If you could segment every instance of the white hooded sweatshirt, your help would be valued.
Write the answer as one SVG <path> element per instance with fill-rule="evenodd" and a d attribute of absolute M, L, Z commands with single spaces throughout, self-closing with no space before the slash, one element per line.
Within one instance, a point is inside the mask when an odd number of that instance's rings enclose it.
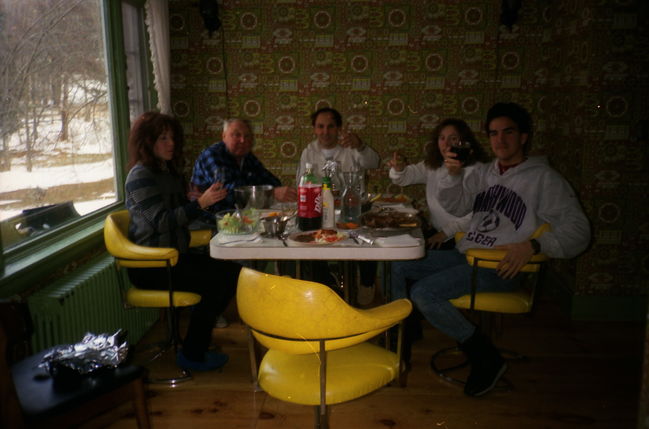
<path fill-rule="evenodd" d="M 538 240 L 542 252 L 553 258 L 572 258 L 585 250 L 590 240 L 590 225 L 571 186 L 561 175 L 549 166 L 545 157 L 532 157 L 500 174 L 497 160 L 488 164 L 479 164 L 470 172 L 456 176 L 450 176 L 447 171 L 440 179 L 438 193 L 440 204 L 453 214 L 460 217 L 473 210 L 471 222 L 464 238 L 456 245 L 462 253 L 469 248 L 491 248 L 495 246 L 526 241 L 542 223 L 551 224 L 551 231 L 544 233 Z"/>

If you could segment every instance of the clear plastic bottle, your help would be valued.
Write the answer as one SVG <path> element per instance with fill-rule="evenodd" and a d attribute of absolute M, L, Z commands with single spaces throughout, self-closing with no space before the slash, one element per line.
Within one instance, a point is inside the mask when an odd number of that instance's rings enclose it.
<path fill-rule="evenodd" d="M 311 163 L 305 163 L 305 172 L 301 178 L 298 187 L 298 209 L 297 218 L 298 228 L 303 231 L 320 229 L 322 224 L 322 187 L 318 179 L 313 173 Z"/>
<path fill-rule="evenodd" d="M 345 185 L 341 200 L 342 200 L 342 204 L 341 221 L 347 224 L 351 223 L 360 226 L 361 204 L 361 199 L 359 187 L 359 176 L 357 172 L 344 172 L 343 174 L 345 182 Z"/>
<path fill-rule="evenodd" d="M 324 176 L 322 182 L 322 229 L 335 229 L 335 202 L 332 190 L 331 177 Z"/>

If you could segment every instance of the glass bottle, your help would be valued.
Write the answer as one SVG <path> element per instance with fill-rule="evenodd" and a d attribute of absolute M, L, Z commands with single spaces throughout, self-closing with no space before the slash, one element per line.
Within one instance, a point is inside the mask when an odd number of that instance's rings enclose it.
<path fill-rule="evenodd" d="M 301 178 L 298 187 L 298 206 L 297 221 L 299 229 L 304 231 L 320 229 L 322 224 L 322 187 L 318 179 L 313 173 L 311 163 L 305 163 L 305 172 Z"/>
<path fill-rule="evenodd" d="M 342 204 L 341 221 L 344 223 L 353 223 L 360 227 L 361 203 L 361 199 L 359 187 L 359 173 L 351 171 L 349 172 L 344 172 L 343 174 L 345 185 L 342 196 Z"/>
<path fill-rule="evenodd" d="M 335 229 L 335 202 L 332 190 L 331 178 L 324 175 L 322 182 L 322 229 Z"/>

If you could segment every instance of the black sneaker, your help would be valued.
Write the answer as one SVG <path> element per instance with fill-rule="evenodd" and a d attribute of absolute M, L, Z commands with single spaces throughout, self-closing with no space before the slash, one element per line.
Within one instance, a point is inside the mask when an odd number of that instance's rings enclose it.
<path fill-rule="evenodd" d="M 464 393 L 469 396 L 476 397 L 484 395 L 493 389 L 496 385 L 498 381 L 507 370 L 507 366 L 504 360 L 499 357 L 499 359 L 488 362 L 480 362 L 477 364 L 473 364 L 464 389 Z"/>

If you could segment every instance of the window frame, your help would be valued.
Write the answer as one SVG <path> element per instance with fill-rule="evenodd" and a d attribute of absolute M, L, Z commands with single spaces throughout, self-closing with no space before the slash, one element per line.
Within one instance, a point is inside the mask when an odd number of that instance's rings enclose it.
<path fill-rule="evenodd" d="M 144 0 L 102 0 L 101 4 L 106 56 L 108 81 L 114 145 L 113 150 L 116 186 L 116 202 L 27 242 L 4 251 L 0 234 L 0 297 L 6 297 L 18 294 L 36 286 L 52 273 L 88 253 L 104 246 L 103 233 L 103 224 L 107 214 L 124 207 L 124 190 L 122 185 L 126 174 L 128 132 L 130 127 L 129 106 L 122 12 L 122 5 L 126 3 L 137 8 L 144 19 Z M 143 94 L 144 106 L 148 109 L 153 98 L 151 85 L 147 83 L 144 91 L 149 93 Z M 141 41 L 143 50 L 147 53 L 143 73 L 148 76 L 150 69 L 147 39 Z"/>

